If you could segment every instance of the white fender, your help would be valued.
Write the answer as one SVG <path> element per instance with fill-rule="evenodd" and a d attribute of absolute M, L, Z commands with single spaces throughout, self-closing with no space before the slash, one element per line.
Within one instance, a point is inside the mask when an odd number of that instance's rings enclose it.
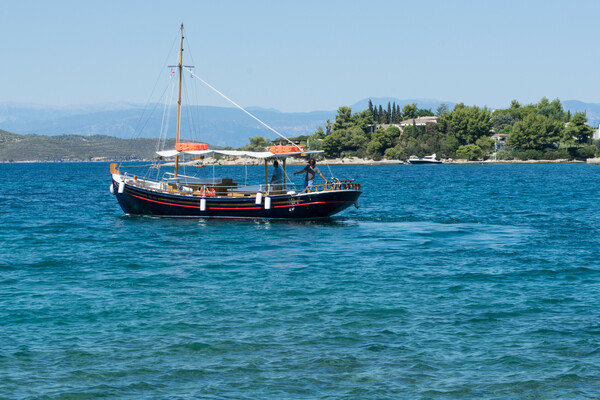
<path fill-rule="evenodd" d="M 262 202 L 262 193 L 260 192 L 259 191 L 256 195 L 256 199 L 255 204 L 260 205 Z"/>
<path fill-rule="evenodd" d="M 115 195 L 113 194 L 115 194 L 114 190 L 114 186 L 111 182 L 109 190 L 111 194 Z"/>
<path fill-rule="evenodd" d="M 206 199 L 204 198 L 203 197 L 200 201 L 200 211 L 206 211 Z"/>
<path fill-rule="evenodd" d="M 119 182 L 118 193 L 123 193 L 124 191 L 125 185 L 124 181 Z"/>
<path fill-rule="evenodd" d="M 265 203 L 264 207 L 267 211 L 268 210 L 271 208 L 271 198 L 268 196 L 266 196 L 265 199 Z"/>

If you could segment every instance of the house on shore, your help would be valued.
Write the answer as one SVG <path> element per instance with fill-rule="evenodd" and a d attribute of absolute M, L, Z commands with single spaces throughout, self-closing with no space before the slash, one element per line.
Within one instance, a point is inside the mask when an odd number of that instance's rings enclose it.
<path fill-rule="evenodd" d="M 508 141 L 509 134 L 496 133 L 491 136 L 491 137 L 494 141 L 496 144 L 496 149 L 500 149 L 504 148 Z"/>
<path fill-rule="evenodd" d="M 437 116 L 426 116 L 424 117 L 420 117 L 412 119 L 408 119 L 403 121 L 398 124 L 373 124 L 369 126 L 372 132 L 378 129 L 386 129 L 392 125 L 400 129 L 401 135 L 405 127 L 410 126 L 426 126 L 429 124 L 437 124 L 439 117 Z"/>

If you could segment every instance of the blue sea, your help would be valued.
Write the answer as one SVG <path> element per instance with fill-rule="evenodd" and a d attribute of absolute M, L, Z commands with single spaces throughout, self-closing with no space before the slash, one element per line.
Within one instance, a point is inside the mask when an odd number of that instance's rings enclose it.
<path fill-rule="evenodd" d="M 0 399 L 600 399 L 600 167 L 579 164 L 549 165 L 330 166 L 336 177 L 357 179 L 363 186 L 360 209 L 351 208 L 329 220 L 308 222 L 167 219 L 124 216 L 110 190 L 108 163 L 60 163 L 56 164 L 0 164 Z M 262 167 L 216 167 L 216 175 L 242 174 L 241 180 L 260 178 Z"/>

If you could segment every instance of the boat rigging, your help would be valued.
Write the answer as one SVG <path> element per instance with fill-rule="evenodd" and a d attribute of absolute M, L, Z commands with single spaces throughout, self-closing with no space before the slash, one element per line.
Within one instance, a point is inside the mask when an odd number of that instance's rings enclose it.
<path fill-rule="evenodd" d="M 111 164 L 112 181 L 110 188 L 124 212 L 129 215 L 146 215 L 168 217 L 218 218 L 263 218 L 308 219 L 329 217 L 353 205 L 358 207 L 359 197 L 362 193 L 360 184 L 351 179 L 341 180 L 334 178 L 322 184 L 309 186 L 300 190 L 289 178 L 286 172 L 286 160 L 291 157 L 309 157 L 323 152 L 305 150 L 249 112 L 192 72 L 191 67 L 183 65 L 183 25 L 182 23 L 178 65 L 170 67 L 178 70 L 177 118 L 175 144 L 173 149 L 157 151 L 161 160 L 165 158 L 174 158 L 174 172 L 166 172 L 160 177 L 153 179 L 146 177 L 142 178 L 119 170 L 116 163 Z M 197 79 L 241 110 L 290 144 L 272 146 L 265 152 L 210 149 L 206 143 L 181 142 L 180 137 L 182 78 L 183 70 L 190 72 L 191 76 Z M 211 156 L 248 157 L 265 161 L 265 177 L 264 184 L 239 186 L 233 178 L 203 178 L 179 174 L 180 156 L 189 155 L 201 160 Z M 272 160 L 280 160 L 283 165 L 284 181 L 274 186 L 269 183 L 268 164 Z"/>

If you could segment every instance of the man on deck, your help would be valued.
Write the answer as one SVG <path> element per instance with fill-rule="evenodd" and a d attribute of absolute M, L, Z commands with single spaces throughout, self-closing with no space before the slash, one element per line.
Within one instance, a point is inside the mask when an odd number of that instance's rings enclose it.
<path fill-rule="evenodd" d="M 302 192 L 306 192 L 310 191 L 310 187 L 314 186 L 314 179 L 317 172 L 327 184 L 327 180 L 316 166 L 316 162 L 312 157 L 307 165 L 304 169 L 293 174 L 294 175 L 300 174 L 306 172 L 305 180 L 304 184 L 304 188 Z"/>

